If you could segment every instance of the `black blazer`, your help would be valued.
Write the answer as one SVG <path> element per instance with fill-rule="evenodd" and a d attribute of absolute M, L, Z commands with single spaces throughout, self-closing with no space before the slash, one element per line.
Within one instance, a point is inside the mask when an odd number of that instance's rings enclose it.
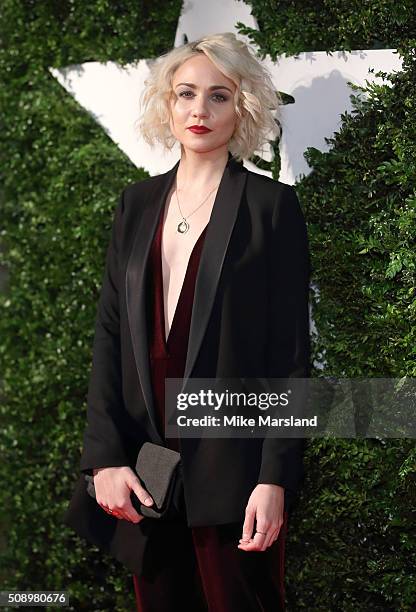
<path fill-rule="evenodd" d="M 196 282 L 184 378 L 308 377 L 310 372 L 309 311 L 308 306 L 310 263 L 306 225 L 294 187 L 248 170 L 230 155 L 220 183 L 205 236 Z M 97 313 L 93 351 L 93 361 L 87 400 L 87 420 L 80 466 L 82 472 L 64 519 L 78 534 L 108 551 L 134 571 L 138 571 L 139 552 L 156 521 L 148 518 L 137 524 L 111 517 L 86 492 L 85 475 L 97 467 L 130 465 L 133 469 L 140 446 L 146 441 L 164 444 L 158 432 L 150 378 L 146 316 L 146 298 L 149 252 L 160 212 L 176 174 L 179 161 L 168 172 L 128 185 L 122 192 L 115 214 Z M 285 487 L 285 509 L 289 510 L 303 478 L 304 440 L 271 438 L 259 439 L 181 439 L 184 490 L 189 526 L 212 525 L 244 520 L 245 508 L 251 492 L 258 483 L 274 483 Z"/>

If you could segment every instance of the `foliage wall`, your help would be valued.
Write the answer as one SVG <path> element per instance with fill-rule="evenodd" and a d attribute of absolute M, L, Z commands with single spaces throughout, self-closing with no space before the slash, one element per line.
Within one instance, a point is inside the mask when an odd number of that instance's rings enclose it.
<path fill-rule="evenodd" d="M 351 2 L 325 0 L 318 2 L 250 2 L 261 31 L 241 28 L 272 60 L 282 53 L 295 55 L 303 51 L 398 48 L 403 61 L 403 71 L 389 75 L 381 72 L 382 84 L 351 89 L 352 113 L 343 113 L 339 131 L 326 141 L 330 149 L 325 153 L 310 147 L 304 155 L 313 171 L 295 185 L 308 225 L 312 262 L 312 314 L 318 332 L 313 334 L 314 375 L 344 378 L 396 378 L 416 375 L 416 93 L 416 26 L 414 2 L 375 1 Z M 416 486 L 416 453 L 413 439 L 368 439 L 318 439 L 309 443 L 307 454 L 307 479 L 288 534 L 287 594 L 290 610 L 413 610 L 416 605 Z"/>
<path fill-rule="evenodd" d="M 146 177 L 144 170 L 135 168 L 90 116 L 64 91 L 47 69 L 90 61 L 117 61 L 122 64 L 159 55 L 172 47 L 182 3 L 174 1 L 44 0 L 3 0 L 0 15 L 0 172 L 1 262 L 9 272 L 6 292 L 0 296 L 1 447 L 1 579 L 3 589 L 69 589 L 72 610 L 130 610 L 135 608 L 131 576 L 122 566 L 83 541 L 62 525 L 62 517 L 78 474 L 95 312 L 113 211 L 120 192 L 127 183 Z M 405 63 L 403 73 L 357 97 L 354 113 L 344 115 L 339 132 L 331 139 L 328 153 L 308 149 L 307 158 L 314 171 L 296 186 L 308 222 L 315 283 L 321 294 L 313 297 L 313 314 L 319 334 L 313 338 L 314 358 L 326 360 L 324 373 L 336 376 L 414 376 L 415 318 L 415 102 L 414 5 L 413 1 L 328 2 L 249 2 L 261 28 L 255 33 L 241 25 L 240 32 L 249 33 L 264 54 L 294 54 L 301 51 L 361 48 L 403 48 Z M 289 610 L 412 610 L 415 606 L 415 452 L 412 440 L 338 440 L 316 440 L 308 444 L 306 483 L 301 498 L 291 518 L 287 554 L 287 597 Z"/>

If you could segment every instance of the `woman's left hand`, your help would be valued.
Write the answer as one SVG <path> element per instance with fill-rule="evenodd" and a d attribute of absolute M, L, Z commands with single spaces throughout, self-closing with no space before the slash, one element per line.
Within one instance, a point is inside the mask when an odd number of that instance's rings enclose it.
<path fill-rule="evenodd" d="M 277 538 L 283 521 L 284 503 L 284 488 L 278 485 L 272 484 L 258 484 L 252 492 L 247 504 L 242 537 L 239 541 L 238 549 L 248 551 L 265 551 Z M 255 523 L 255 532 L 253 533 Z"/>

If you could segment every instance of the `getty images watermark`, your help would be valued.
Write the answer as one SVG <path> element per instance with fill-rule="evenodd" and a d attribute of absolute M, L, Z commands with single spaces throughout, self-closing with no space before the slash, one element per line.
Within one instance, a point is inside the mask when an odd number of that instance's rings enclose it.
<path fill-rule="evenodd" d="M 199 438 L 210 438 L 280 437 L 284 438 L 331 437 L 353 438 L 357 437 L 414 438 L 416 433 L 416 378 L 344 378 L 340 379 L 330 378 L 214 378 L 194 378 L 185 380 L 180 378 L 167 378 L 165 386 L 165 437 Z"/>

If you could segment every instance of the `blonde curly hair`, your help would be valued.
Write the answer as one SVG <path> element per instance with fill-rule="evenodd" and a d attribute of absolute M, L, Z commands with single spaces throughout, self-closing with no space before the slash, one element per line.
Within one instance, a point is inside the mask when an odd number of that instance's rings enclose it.
<path fill-rule="evenodd" d="M 257 58 L 253 50 L 245 43 L 237 38 L 233 33 L 227 32 L 205 36 L 193 42 L 182 45 L 160 56 L 154 61 L 140 98 L 140 103 L 144 110 L 135 124 L 144 140 L 152 147 L 158 140 L 166 149 L 171 150 L 176 141 L 170 129 L 170 101 L 173 94 L 172 84 L 174 72 L 188 59 L 199 54 L 204 53 L 220 71 L 236 85 L 234 100 L 235 111 L 238 117 L 236 129 L 229 143 L 229 150 L 238 161 L 251 157 L 256 151 L 260 151 L 265 143 L 281 135 L 280 122 L 280 105 L 282 101 L 280 95 L 274 88 L 270 74 Z"/>

